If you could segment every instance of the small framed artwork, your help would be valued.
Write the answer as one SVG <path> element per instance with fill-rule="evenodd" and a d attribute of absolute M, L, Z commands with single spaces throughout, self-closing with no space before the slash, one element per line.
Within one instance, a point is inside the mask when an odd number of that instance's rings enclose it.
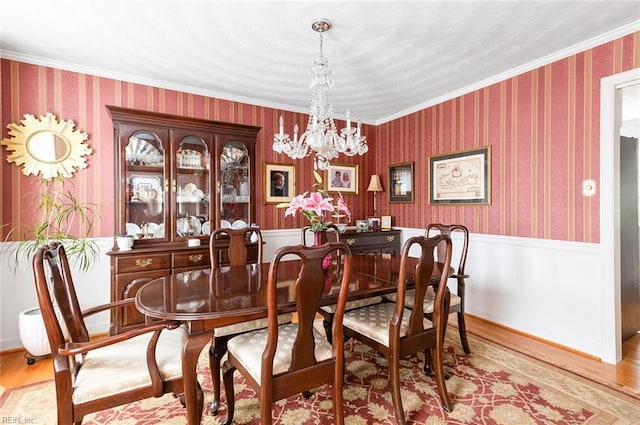
<path fill-rule="evenodd" d="M 414 163 L 412 161 L 407 163 L 397 164 L 389 166 L 389 202 L 394 203 L 413 202 Z"/>
<path fill-rule="evenodd" d="M 327 170 L 325 177 L 325 186 L 328 191 L 345 193 L 358 194 L 358 165 L 338 164 L 331 164 Z"/>
<path fill-rule="evenodd" d="M 265 187 L 264 191 L 266 204 L 274 204 L 291 201 L 295 195 L 295 167 L 290 165 L 280 164 L 266 163 L 264 167 L 264 173 Z"/>
<path fill-rule="evenodd" d="M 490 204 L 491 200 L 490 193 L 490 145 L 482 148 L 462 151 L 443 155 L 429 157 L 429 204 Z"/>
<path fill-rule="evenodd" d="M 381 215 L 381 228 L 384 229 L 391 229 L 392 225 L 391 224 L 391 216 L 387 215 L 383 215 L 382 217 Z"/>
<path fill-rule="evenodd" d="M 376 231 L 381 229 L 381 217 L 377 216 L 369 216 L 371 217 L 367 217 L 368 226 L 368 230 Z"/>

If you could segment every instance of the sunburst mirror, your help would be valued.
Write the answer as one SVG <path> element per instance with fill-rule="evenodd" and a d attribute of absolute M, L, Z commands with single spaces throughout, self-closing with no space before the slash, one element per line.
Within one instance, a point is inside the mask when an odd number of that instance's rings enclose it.
<path fill-rule="evenodd" d="M 28 175 L 32 174 L 36 175 L 41 174 L 43 179 L 47 180 L 61 176 L 67 178 L 71 177 L 76 168 L 87 168 L 86 156 L 93 152 L 85 142 L 88 137 L 86 133 L 74 130 L 75 124 L 70 120 L 58 120 L 54 114 L 48 113 L 37 118 L 30 114 L 25 114 L 20 124 L 12 123 L 7 125 L 10 137 L 2 140 L 1 144 L 6 146 L 9 153 L 7 157 L 7 162 L 13 162 L 18 166 L 23 165 L 23 174 Z"/>

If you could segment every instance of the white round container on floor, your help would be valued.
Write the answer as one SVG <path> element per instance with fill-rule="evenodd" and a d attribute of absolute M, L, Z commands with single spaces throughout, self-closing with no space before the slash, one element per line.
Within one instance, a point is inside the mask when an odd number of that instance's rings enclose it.
<path fill-rule="evenodd" d="M 24 347 L 32 356 L 37 357 L 46 355 L 51 353 L 49 342 L 40 309 L 36 307 L 25 310 L 19 313 L 19 333 L 21 341 Z"/>

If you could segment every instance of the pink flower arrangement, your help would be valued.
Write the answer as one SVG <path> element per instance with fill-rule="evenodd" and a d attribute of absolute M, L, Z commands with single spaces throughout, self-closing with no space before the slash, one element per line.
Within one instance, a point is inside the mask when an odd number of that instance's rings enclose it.
<path fill-rule="evenodd" d="M 290 216 L 294 216 L 299 211 L 309 220 L 312 230 L 316 232 L 326 230 L 327 226 L 332 223 L 330 217 L 347 215 L 349 222 L 351 214 L 348 206 L 345 202 L 341 193 L 338 193 L 338 198 L 331 197 L 323 185 L 321 175 L 313 169 L 314 177 L 316 181 L 314 185 L 316 191 L 310 192 L 308 191 L 294 197 L 290 203 L 284 203 L 277 205 L 278 209 L 286 207 L 285 217 Z"/>

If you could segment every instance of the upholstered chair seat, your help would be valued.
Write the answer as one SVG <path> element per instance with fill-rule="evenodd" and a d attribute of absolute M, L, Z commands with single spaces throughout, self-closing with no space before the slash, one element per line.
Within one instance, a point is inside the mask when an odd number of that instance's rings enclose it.
<path fill-rule="evenodd" d="M 374 296 L 376 297 L 371 297 L 363 299 L 350 301 L 346 302 L 345 310 L 350 310 L 371 305 L 377 304 L 383 301 L 382 296 Z M 322 306 L 321 309 L 323 311 L 331 314 L 335 314 L 336 308 L 335 303 L 330 305 Z"/>
<path fill-rule="evenodd" d="M 116 344 L 93 350 L 87 353 L 82 362 L 74 383 L 73 403 L 83 403 L 104 397 L 114 393 L 128 392 L 140 388 L 152 385 L 147 366 L 146 354 L 152 334 L 147 333 Z M 156 348 L 156 359 L 162 380 L 169 380 L 182 377 L 182 369 L 181 352 L 187 332 L 186 327 L 182 326 L 172 330 L 164 330 L 160 335 Z"/>
<path fill-rule="evenodd" d="M 389 323 L 393 317 L 395 312 L 395 303 L 381 303 L 345 312 L 343 320 L 343 325 L 382 344 L 388 348 L 390 344 L 389 339 Z M 400 338 L 406 337 L 409 327 L 409 320 L 411 313 L 410 309 L 405 309 L 400 327 Z M 433 327 L 432 322 L 424 317 L 423 324 L 423 329 L 429 329 Z"/>
<path fill-rule="evenodd" d="M 238 334 L 267 327 L 268 323 L 268 319 L 264 318 L 225 326 L 215 329 L 214 333 L 216 337 L 221 337 Z M 278 323 L 283 324 L 291 322 L 293 315 L 291 314 L 282 314 L 278 316 Z"/>
<path fill-rule="evenodd" d="M 425 294 L 425 298 L 423 303 L 423 307 L 425 314 L 432 314 L 434 306 L 435 294 L 433 287 L 429 287 Z M 415 301 L 415 290 L 409 290 L 405 295 L 405 303 L 406 307 L 413 308 Z M 450 307 L 460 305 L 461 301 L 461 297 L 451 292 L 450 297 Z M 385 296 L 385 298 L 391 301 L 395 302 L 397 298 L 397 294 L 393 293 Z"/>
<path fill-rule="evenodd" d="M 261 383 L 260 370 L 261 358 L 267 343 L 267 329 L 262 329 L 242 334 L 232 339 L 228 343 L 228 351 L 234 355 L 238 362 L 242 364 L 256 382 Z M 273 374 L 277 375 L 288 371 L 291 365 L 293 348 L 298 331 L 298 323 L 291 323 L 279 326 L 278 331 L 277 347 L 273 365 Z M 332 358 L 332 347 L 324 335 L 322 335 L 314 326 L 313 331 L 315 346 L 315 358 L 319 362 Z"/>

